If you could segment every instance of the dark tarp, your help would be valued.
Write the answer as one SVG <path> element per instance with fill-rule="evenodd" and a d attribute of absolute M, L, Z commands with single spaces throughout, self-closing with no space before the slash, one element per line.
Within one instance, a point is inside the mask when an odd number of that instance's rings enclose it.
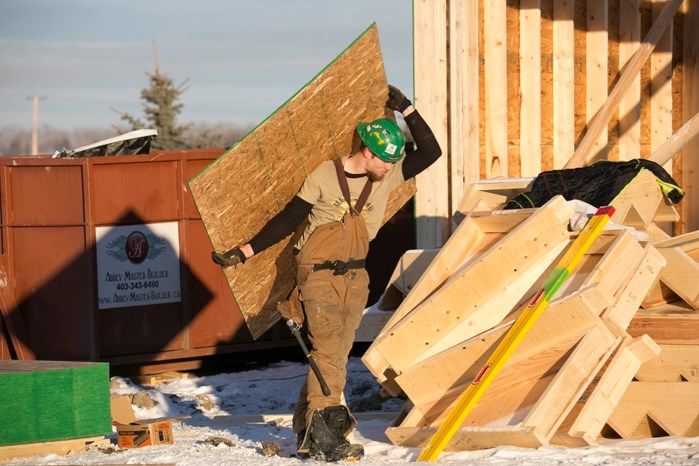
<path fill-rule="evenodd" d="M 657 163 L 644 159 L 635 159 L 628 161 L 598 161 L 588 167 L 547 171 L 539 174 L 532 183 L 530 191 L 518 194 L 506 204 L 505 209 L 514 209 L 540 207 L 555 195 L 561 195 L 567 200 L 580 200 L 597 207 L 610 205 L 626 186 L 644 169 L 650 170 L 655 176 L 663 192 L 673 204 L 678 204 L 684 195 L 683 191 L 669 174 Z"/>

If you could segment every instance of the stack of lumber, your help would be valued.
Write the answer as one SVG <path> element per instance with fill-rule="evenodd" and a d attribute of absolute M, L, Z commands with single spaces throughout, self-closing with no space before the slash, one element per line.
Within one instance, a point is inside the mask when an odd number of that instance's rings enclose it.
<path fill-rule="evenodd" d="M 505 444 L 526 447 L 549 445 L 579 446 L 596 444 L 600 438 L 636 438 L 667 435 L 692 436 L 699 434 L 699 231 L 672 238 L 663 230 L 678 217 L 672 205 L 667 202 L 651 173 L 640 173 L 613 202 L 616 212 L 483 394 L 445 449 L 450 450 L 483 449 Z M 395 445 L 424 447 L 436 432 L 557 263 L 588 218 L 578 201 L 567 202 L 558 195 L 538 209 L 500 210 L 510 196 L 525 189 L 531 179 L 480 182 L 469 187 L 459 209 L 458 224 L 444 246 L 437 250 L 409 251 L 401 261 L 378 307 L 393 308 L 393 313 L 362 358 L 387 393 L 407 396 L 406 406 L 386 434 Z"/>
<path fill-rule="evenodd" d="M 66 449 L 75 450 L 104 440 L 104 436 L 112 433 L 110 406 L 109 365 L 105 363 L 64 361 L 38 361 L 2 360 L 0 364 L 0 391 L 3 397 L 0 407 L 0 459 L 46 452 L 66 453 Z"/>

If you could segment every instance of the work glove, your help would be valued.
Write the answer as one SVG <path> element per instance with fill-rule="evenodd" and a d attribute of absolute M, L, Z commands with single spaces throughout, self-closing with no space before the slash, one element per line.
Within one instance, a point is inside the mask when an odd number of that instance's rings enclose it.
<path fill-rule="evenodd" d="M 222 267 L 228 267 L 232 266 L 234 267 L 241 263 L 244 263 L 246 259 L 245 254 L 238 248 L 240 247 L 236 247 L 224 253 L 218 253 L 214 251 L 211 254 L 213 262 Z"/>
<path fill-rule="evenodd" d="M 397 87 L 389 85 L 388 99 L 385 106 L 391 109 L 402 113 L 406 108 L 413 104 Z"/>

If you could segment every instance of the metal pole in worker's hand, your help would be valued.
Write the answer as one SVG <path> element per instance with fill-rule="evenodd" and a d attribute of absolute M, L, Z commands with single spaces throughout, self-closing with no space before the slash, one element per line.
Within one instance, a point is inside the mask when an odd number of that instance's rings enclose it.
<path fill-rule="evenodd" d="M 292 333 L 296 338 L 305 354 L 314 373 L 319 383 L 323 393 L 326 396 L 330 396 L 331 392 L 324 379 L 316 363 L 308 349 L 300 333 L 300 328 L 296 322 L 292 319 L 288 319 L 287 323 Z"/>

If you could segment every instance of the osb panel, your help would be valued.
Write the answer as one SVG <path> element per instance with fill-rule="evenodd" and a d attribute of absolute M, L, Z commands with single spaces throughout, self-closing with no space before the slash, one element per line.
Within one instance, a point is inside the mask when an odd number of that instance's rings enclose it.
<path fill-rule="evenodd" d="M 290 126 L 294 128 L 295 138 L 304 138 L 304 144 L 297 146 L 295 150 L 298 154 L 303 172 L 304 177 L 312 171 L 310 167 L 314 167 L 327 158 L 332 151 L 332 139 L 327 126 L 323 124 L 322 115 L 324 114 L 323 105 L 320 95 L 315 92 L 315 88 L 307 87 L 300 92 L 285 106 L 289 116 Z"/>
<path fill-rule="evenodd" d="M 384 116 L 387 93 L 387 84 L 379 42 L 377 26 L 373 24 L 330 64 L 274 113 L 190 181 L 189 186 L 214 249 L 220 252 L 246 242 L 272 217 L 282 209 L 299 190 L 305 178 L 319 163 L 351 152 L 356 123 Z M 294 284 L 296 272 L 291 250 L 296 234 L 291 236 L 250 259 L 244 266 L 223 270 L 240 310 L 253 337 L 257 339 L 279 319 L 275 303 L 286 298 Z M 395 191 L 387 208 L 386 221 L 416 192 L 412 180 Z"/>

